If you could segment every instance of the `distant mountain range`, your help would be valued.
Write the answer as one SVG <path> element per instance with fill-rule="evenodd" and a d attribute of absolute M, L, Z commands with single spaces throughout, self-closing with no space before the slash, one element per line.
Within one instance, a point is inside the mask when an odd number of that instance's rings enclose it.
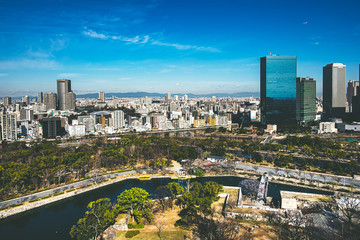
<path fill-rule="evenodd" d="M 235 93 L 219 93 L 201 94 L 197 94 L 187 93 L 188 97 L 191 98 L 207 97 L 210 98 L 213 96 L 220 97 L 259 97 L 261 93 L 257 92 L 239 92 Z M 106 98 L 107 97 L 129 98 L 139 98 L 147 96 L 148 97 L 163 97 L 168 93 L 160 93 L 138 92 L 127 92 L 125 93 L 105 93 Z M 85 94 L 77 94 L 76 97 L 79 98 L 98 98 L 98 93 L 89 93 Z M 172 93 L 172 96 L 177 95 L 180 97 L 178 98 L 183 97 L 184 93 Z M 12 96 L 13 101 L 14 100 L 18 100 L 22 99 L 22 96 Z M 31 100 L 32 99 L 38 97 L 36 96 L 29 96 Z M 7 95 L 0 97 L 1 98 L 5 97 Z"/>
<path fill-rule="evenodd" d="M 187 93 L 187 94 L 189 98 L 206 97 L 210 97 L 214 96 L 219 97 L 258 97 L 260 96 L 259 92 L 240 92 L 236 93 L 221 93 L 201 94 L 197 94 Z M 167 94 L 165 93 L 160 93 L 138 92 L 128 92 L 126 93 L 105 93 L 106 98 L 107 97 L 129 98 L 139 98 L 147 96 L 148 97 L 163 97 Z M 76 95 L 78 99 L 79 98 L 98 98 L 98 93 L 89 93 L 87 94 L 82 94 Z M 172 93 L 172 96 L 177 95 L 180 97 L 184 95 L 184 93 Z"/>

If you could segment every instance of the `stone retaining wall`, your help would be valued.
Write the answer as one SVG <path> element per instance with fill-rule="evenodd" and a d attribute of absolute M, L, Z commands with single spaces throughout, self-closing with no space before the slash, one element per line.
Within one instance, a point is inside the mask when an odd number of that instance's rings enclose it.
<path fill-rule="evenodd" d="M 30 203 L 20 206 L 5 210 L 1 211 L 0 212 L 0 219 L 1 219 L 14 215 L 34 209 L 52 203 L 65 199 L 84 193 L 90 191 L 118 182 L 129 179 L 138 179 L 134 177 L 126 177 L 128 178 L 116 179 L 111 181 L 100 183 L 99 184 L 90 186 L 83 189 L 79 189 L 74 191 L 55 196 L 45 199 Z"/>

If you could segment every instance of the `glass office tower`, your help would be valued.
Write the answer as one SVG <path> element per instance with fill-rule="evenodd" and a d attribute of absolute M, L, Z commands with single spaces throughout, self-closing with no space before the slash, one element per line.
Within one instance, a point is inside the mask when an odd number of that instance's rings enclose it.
<path fill-rule="evenodd" d="M 296 80 L 296 94 L 297 92 L 296 105 L 297 109 L 296 110 L 297 122 L 303 123 L 307 123 L 315 120 L 316 116 L 316 81 L 312 78 L 304 78 L 298 77 Z"/>
<path fill-rule="evenodd" d="M 268 55 L 260 59 L 260 76 L 261 80 L 260 93 L 261 100 L 260 104 L 261 112 L 261 121 L 265 124 L 279 124 L 292 125 L 296 124 L 296 86 L 297 64 L 297 57 L 285 55 L 284 56 L 276 55 Z"/>

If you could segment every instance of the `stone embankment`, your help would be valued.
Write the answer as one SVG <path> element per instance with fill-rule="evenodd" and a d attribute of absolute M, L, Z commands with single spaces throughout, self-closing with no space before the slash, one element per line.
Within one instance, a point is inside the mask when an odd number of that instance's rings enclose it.
<path fill-rule="evenodd" d="M 121 178 L 108 181 L 97 184 L 81 189 L 77 189 L 73 191 L 69 192 L 66 192 L 60 195 L 50 197 L 46 199 L 39 200 L 35 202 L 28 203 L 20 206 L 0 211 L 0 219 L 1 219 L 14 215 L 21 213 L 40 207 L 59 201 L 65 199 L 81 194 L 87 192 L 109 185 L 125 180 L 130 179 L 138 179 L 135 177 L 127 177 L 125 178 Z"/>

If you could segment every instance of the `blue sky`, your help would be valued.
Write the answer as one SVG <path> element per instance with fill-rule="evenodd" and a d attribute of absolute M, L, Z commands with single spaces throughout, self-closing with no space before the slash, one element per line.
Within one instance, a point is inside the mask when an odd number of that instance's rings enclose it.
<path fill-rule="evenodd" d="M 239 92 L 259 92 L 259 58 L 270 53 L 284 55 L 298 55 L 298 76 L 309 76 L 317 79 L 317 92 L 322 92 L 322 66 L 332 62 L 340 62 L 347 65 L 347 80 L 359 80 L 360 46 L 360 0 L 330 1 L 317 0 L 289 1 L 254 0 L 250 1 L 234 0 L 143 0 L 113 0 L 101 1 L 79 0 L 31 0 L 0 0 L 0 96 L 9 96 L 33 95 L 38 91 L 56 91 L 56 79 L 67 78 L 72 80 L 72 88 L 78 94 L 98 91 L 115 92 L 129 92 L 134 91 L 190 93 Z"/>

